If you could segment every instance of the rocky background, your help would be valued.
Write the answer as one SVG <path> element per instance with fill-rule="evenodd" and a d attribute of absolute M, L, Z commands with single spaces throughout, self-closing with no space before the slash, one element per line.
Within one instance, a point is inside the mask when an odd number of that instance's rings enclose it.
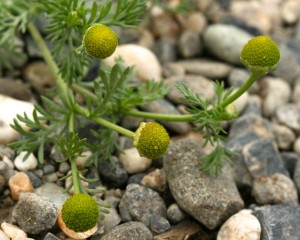
<path fill-rule="evenodd" d="M 194 91 L 209 99 L 215 98 L 212 84 L 214 80 L 224 81 L 226 86 L 240 87 L 250 75 L 241 64 L 239 58 L 242 47 L 252 36 L 267 35 L 278 43 L 281 53 L 281 61 L 276 71 L 256 82 L 253 87 L 235 103 L 242 114 L 232 123 L 223 123 L 229 134 L 225 146 L 239 153 L 230 163 L 225 165 L 221 176 L 216 178 L 199 171 L 199 158 L 209 151 L 209 147 L 202 150 L 203 136 L 193 131 L 193 126 L 188 123 L 162 123 L 172 134 L 172 142 L 169 150 L 162 159 L 152 161 L 139 157 L 129 140 L 120 136 L 118 140 L 125 152 L 113 157 L 115 169 L 107 162 L 102 162 L 99 167 L 90 169 L 89 176 L 101 179 L 94 187 L 104 186 L 108 191 L 95 197 L 105 200 L 113 206 L 103 222 L 99 222 L 98 232 L 88 239 L 114 240 L 173 239 L 206 240 L 210 239 L 227 240 L 241 239 L 246 240 L 300 239 L 300 207 L 299 203 L 300 181 L 300 79 L 299 75 L 300 59 L 300 0 L 192 0 L 187 2 L 193 9 L 186 14 L 173 13 L 156 6 L 151 9 L 137 30 L 117 30 L 121 44 L 117 51 L 125 60 L 126 64 L 135 64 L 139 80 L 153 79 L 165 81 L 171 87 L 167 97 L 145 106 L 144 110 L 162 113 L 184 114 L 184 107 L 179 100 L 180 95 L 174 86 L 178 82 L 187 82 Z M 55 163 L 60 154 L 54 149 L 48 149 L 46 165 L 39 165 L 34 152 L 26 162 L 21 161 L 24 153 L 18 155 L 6 145 L 20 137 L 9 126 L 16 114 L 31 113 L 38 96 L 45 94 L 55 83 L 30 36 L 26 35 L 16 39 L 24 51 L 24 56 L 13 60 L 14 69 L 10 71 L 2 70 L 3 75 L 0 80 L 0 239 L 41 239 L 48 240 L 69 239 L 56 225 L 57 212 L 69 194 L 64 192 L 65 182 L 57 180 L 68 173 L 70 167 L 68 163 Z M 142 119 L 123 117 L 120 124 L 134 130 Z M 92 80 L 100 63 L 95 62 L 86 78 Z M 175 0 L 166 2 L 172 8 L 179 3 Z M 80 167 L 85 158 L 77 160 Z M 110 58 L 103 62 L 110 65 Z"/>

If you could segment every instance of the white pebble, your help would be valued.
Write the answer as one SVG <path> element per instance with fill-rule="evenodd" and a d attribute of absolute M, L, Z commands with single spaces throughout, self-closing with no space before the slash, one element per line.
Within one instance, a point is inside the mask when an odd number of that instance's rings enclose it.
<path fill-rule="evenodd" d="M 35 156 L 31 153 L 25 161 L 24 160 L 24 156 L 28 153 L 24 151 L 23 152 L 19 152 L 21 153 L 15 158 L 14 163 L 16 168 L 20 171 L 25 171 L 32 170 L 36 168 L 38 164 L 38 161 Z"/>
<path fill-rule="evenodd" d="M 10 239 L 1 229 L 0 231 L 0 239 L 3 240 L 10 240 Z"/>
<path fill-rule="evenodd" d="M 3 157 L 2 161 L 7 164 L 10 169 L 14 169 L 14 165 L 13 161 L 6 156 L 3 156 Z"/>
<path fill-rule="evenodd" d="M 4 233 L 8 236 L 13 239 L 27 239 L 27 234 L 22 230 L 18 227 L 14 225 L 4 222 L 1 225 L 1 227 Z"/>
<path fill-rule="evenodd" d="M 126 66 L 134 66 L 134 70 L 136 71 L 139 78 L 143 81 L 147 81 L 148 79 L 152 79 L 156 81 L 161 81 L 162 77 L 162 70 L 159 62 L 155 54 L 150 50 L 144 47 L 134 44 L 125 44 L 117 47 L 114 53 L 109 57 L 103 60 L 103 63 L 108 66 L 114 66 L 115 60 L 119 55 L 123 59 Z"/>
<path fill-rule="evenodd" d="M 0 115 L 0 143 L 5 144 L 10 143 L 16 140 L 20 135 L 18 132 L 13 129 L 10 125 L 13 124 L 13 120 L 15 119 L 17 114 L 23 115 L 24 111 L 26 113 L 28 117 L 32 116 L 32 111 L 33 113 L 34 106 L 32 103 L 23 101 L 17 100 L 13 98 L 3 95 L 0 94 L 0 110 L 1 108 Z M 29 130 L 28 125 L 27 127 L 25 123 L 20 123 L 20 124 L 25 130 Z"/>
<path fill-rule="evenodd" d="M 119 158 L 122 164 L 128 173 L 132 174 L 135 173 L 140 173 L 150 167 L 152 160 L 149 159 L 144 157 L 140 157 L 140 156 L 136 148 L 128 148 L 130 149 L 126 149 L 120 154 Z"/>
<path fill-rule="evenodd" d="M 261 228 L 260 223 L 257 218 L 253 215 L 251 210 L 243 209 L 229 218 L 221 227 L 219 231 L 217 236 L 217 240 L 259 240 L 260 238 L 261 232 Z"/>

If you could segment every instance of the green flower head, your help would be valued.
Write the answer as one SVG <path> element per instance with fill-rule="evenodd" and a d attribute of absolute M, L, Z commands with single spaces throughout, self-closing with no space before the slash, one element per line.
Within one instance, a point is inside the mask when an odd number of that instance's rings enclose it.
<path fill-rule="evenodd" d="M 151 122 L 142 122 L 139 127 L 136 131 L 134 135 L 134 139 L 133 144 L 137 149 L 141 157 L 145 157 L 149 159 L 156 159 L 162 156 L 167 150 L 170 142 L 170 138 L 167 131 L 166 130 L 163 126 L 157 123 Z"/>
<path fill-rule="evenodd" d="M 76 232 L 84 232 L 96 226 L 98 219 L 99 215 L 98 206 L 94 198 L 87 194 L 74 194 L 66 200 L 62 207 L 62 218 L 67 227 L 72 230 Z"/>
<path fill-rule="evenodd" d="M 100 59 L 103 59 L 108 57 L 112 55 L 116 48 L 118 44 L 118 38 L 115 32 L 110 28 L 102 24 L 95 24 L 90 27 L 87 30 L 83 38 L 83 45 L 84 47 L 86 52 L 93 57 Z"/>
<path fill-rule="evenodd" d="M 263 76 L 276 69 L 280 59 L 280 52 L 278 47 L 276 43 L 271 39 L 265 36 L 258 36 L 251 39 L 244 47 L 241 53 L 240 58 L 242 62 L 247 68 L 251 72 Z"/>

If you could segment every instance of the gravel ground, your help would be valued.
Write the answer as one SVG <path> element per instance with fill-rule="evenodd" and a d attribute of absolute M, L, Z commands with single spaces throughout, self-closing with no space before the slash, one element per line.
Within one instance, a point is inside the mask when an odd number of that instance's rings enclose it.
<path fill-rule="evenodd" d="M 172 140 L 168 152 L 160 159 L 152 161 L 140 157 L 126 137 L 119 137 L 118 141 L 124 149 L 123 153 L 113 156 L 114 168 L 106 162 L 102 162 L 99 167 L 89 169 L 89 177 L 97 177 L 101 180 L 93 187 L 103 186 L 108 190 L 95 198 L 105 200 L 113 206 L 103 222 L 98 222 L 98 231 L 89 240 L 142 240 L 146 239 L 165 240 L 203 240 L 215 239 L 222 240 L 273 240 L 284 239 L 295 240 L 300 238 L 300 207 L 299 203 L 300 181 L 300 79 L 299 75 L 300 63 L 300 0 L 248 0 L 194 0 L 189 3 L 195 8 L 186 15 L 170 13 L 156 7 L 152 9 L 149 22 L 134 30 L 117 30 L 120 40 L 120 46 L 117 50 L 128 64 L 136 64 L 138 80 L 145 81 L 150 78 L 158 81 L 162 79 L 170 86 L 170 91 L 164 99 L 155 101 L 145 106 L 144 110 L 160 113 L 182 114 L 184 107 L 180 102 L 180 95 L 174 85 L 179 82 L 188 83 L 195 92 L 209 99 L 214 98 L 213 81 L 217 80 L 224 81 L 226 86 L 240 87 L 250 75 L 240 62 L 240 51 L 248 40 L 257 35 L 268 35 L 280 46 L 281 60 L 276 71 L 256 82 L 253 87 L 235 103 L 241 114 L 239 118 L 223 125 L 228 132 L 226 146 L 239 154 L 224 166 L 222 173 L 217 179 L 198 170 L 199 159 L 212 148 L 202 148 L 203 136 L 193 131 L 193 126 L 188 123 L 162 123 L 172 134 Z M 24 58 L 14 59 L 14 70 L 5 73 L 0 79 L 0 239 L 41 239 L 46 240 L 69 239 L 58 227 L 56 222 L 58 211 L 69 194 L 64 192 L 66 183 L 58 180 L 71 169 L 68 163 L 55 163 L 60 154 L 54 149 L 47 149 L 47 164 L 39 165 L 34 152 L 26 162 L 22 162 L 23 153 L 18 155 L 6 145 L 19 137 L 9 126 L 15 115 L 24 112 L 32 113 L 34 102 L 54 84 L 54 80 L 31 38 L 26 35 L 19 39 L 26 54 Z M 135 129 L 143 119 L 125 117 L 119 121 L 126 128 Z M 90 72 L 90 79 L 98 70 L 96 61 Z M 110 64 L 111 59 L 105 59 L 104 64 Z M 80 159 L 79 166 L 86 159 Z M 177 0 L 168 2 L 175 5 Z"/>

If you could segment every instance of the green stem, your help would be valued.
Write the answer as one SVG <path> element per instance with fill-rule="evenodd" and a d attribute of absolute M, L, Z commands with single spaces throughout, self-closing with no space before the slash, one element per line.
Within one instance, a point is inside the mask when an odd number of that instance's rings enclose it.
<path fill-rule="evenodd" d="M 232 95 L 221 103 L 220 105 L 224 108 L 233 102 L 240 97 L 243 93 L 247 91 L 251 86 L 261 75 L 256 74 L 252 73 L 247 81 Z"/>
<path fill-rule="evenodd" d="M 70 100 L 71 95 L 69 93 L 68 87 L 67 85 L 59 73 L 59 70 L 50 52 L 48 47 L 45 42 L 43 38 L 33 23 L 28 23 L 27 28 L 41 53 L 43 55 L 44 59 L 53 75 L 56 79 L 56 83 L 62 94 L 61 95 L 64 100 L 66 100 L 66 102 L 70 104 Z"/>
<path fill-rule="evenodd" d="M 76 163 L 76 159 L 70 158 L 69 159 L 71 165 L 71 169 L 73 181 L 74 193 L 77 194 L 81 193 L 80 188 L 80 183 L 78 171 Z M 69 132 L 74 132 L 74 112 L 71 112 L 70 114 L 69 121 L 68 126 L 69 124 Z"/>
<path fill-rule="evenodd" d="M 164 114 L 148 112 L 144 112 L 135 110 L 132 110 L 125 113 L 128 115 L 136 117 L 151 119 L 164 121 L 183 122 L 189 122 L 193 121 L 193 114 L 178 115 L 174 114 Z"/>
<path fill-rule="evenodd" d="M 94 116 L 90 116 L 90 114 L 88 110 L 76 104 L 75 107 L 76 111 L 80 114 L 93 121 L 98 123 L 102 125 L 118 132 L 130 138 L 133 138 L 134 136 L 134 132 L 131 131 L 115 124 L 108 121 L 100 117 Z"/>

